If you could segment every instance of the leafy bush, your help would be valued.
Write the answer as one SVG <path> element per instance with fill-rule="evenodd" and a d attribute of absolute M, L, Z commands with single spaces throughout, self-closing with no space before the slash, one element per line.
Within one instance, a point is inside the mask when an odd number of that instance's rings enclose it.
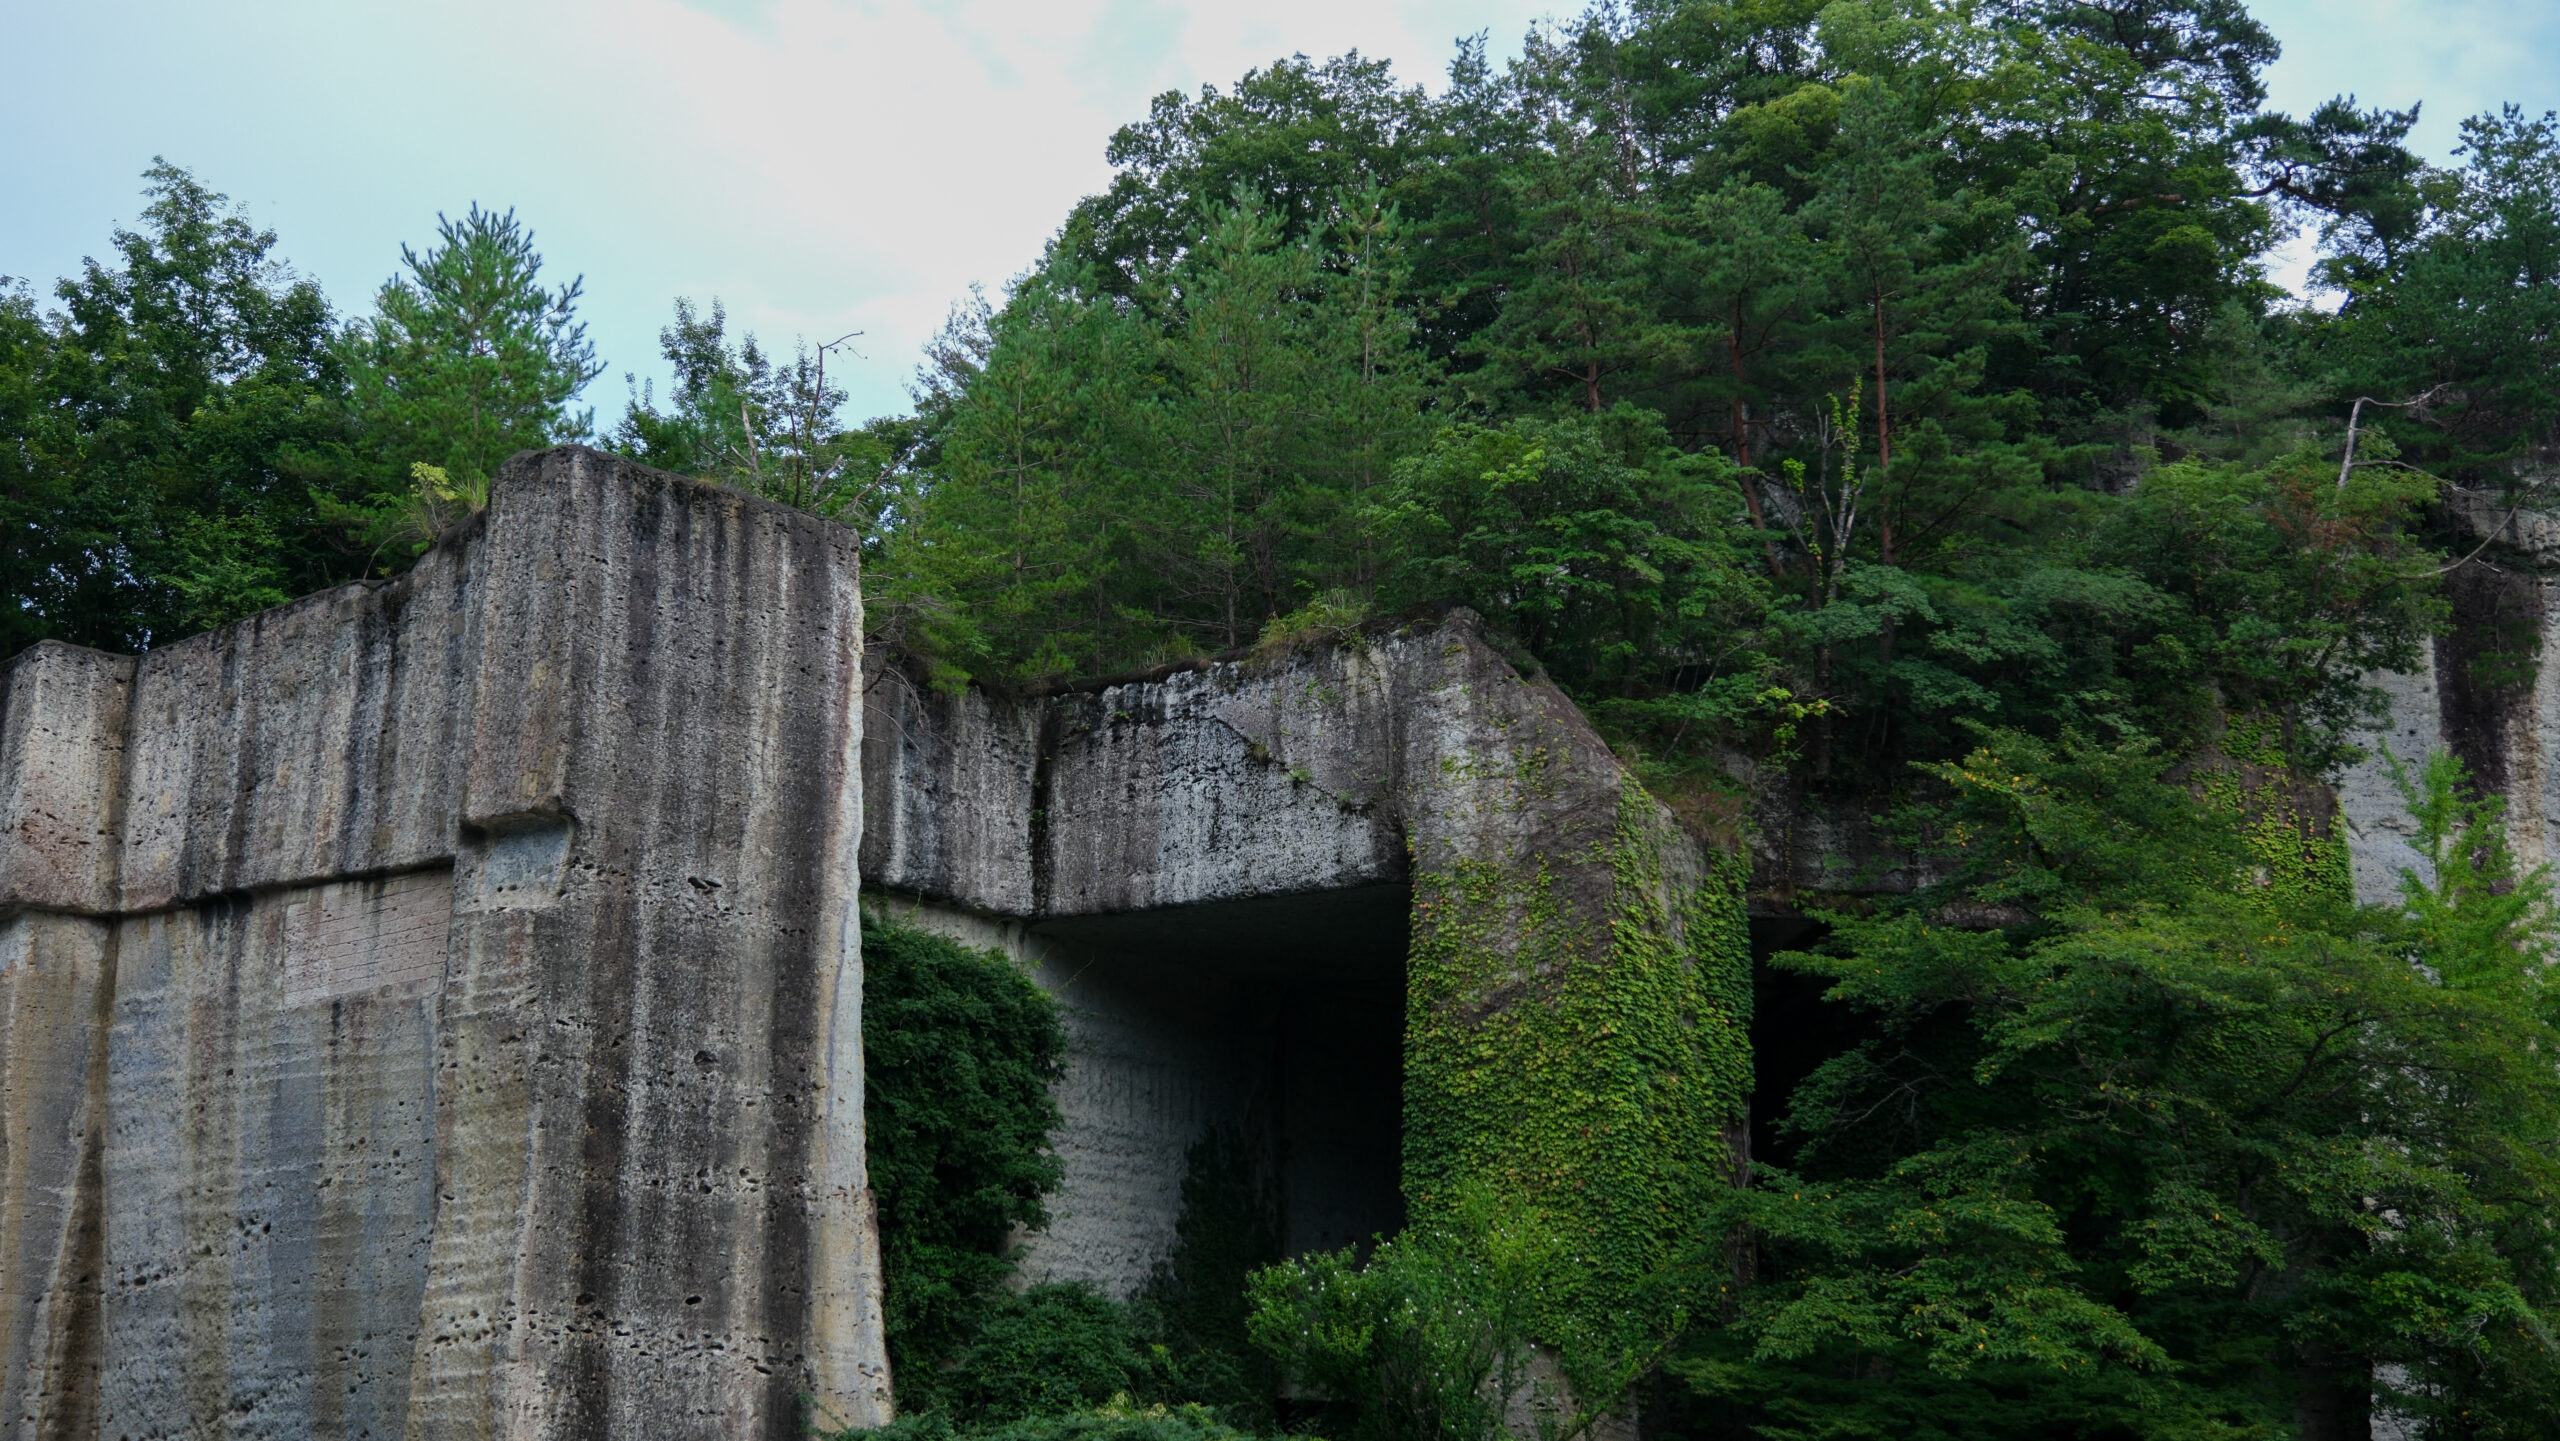
<path fill-rule="evenodd" d="M 1494 1441 L 1523 1421 L 1544 1441 L 1570 1441 L 1597 1420 L 1592 1402 L 1613 1406 L 1643 1363 L 1579 1336 L 1554 1334 L 1554 1307 L 1543 1304 L 1578 1263 L 1542 1216 L 1472 1187 L 1449 1211 L 1382 1242 L 1363 1264 L 1355 1248 L 1300 1257 L 1258 1272 L 1251 1282 L 1251 1335 L 1313 1404 L 1323 1431 L 1361 1441 Z"/>
<path fill-rule="evenodd" d="M 1189 1148 L 1175 1245 L 1132 1306 L 1132 1323 L 1149 1343 L 1149 1354 L 1157 1370 L 1150 1399 L 1207 1404 L 1232 1424 L 1260 1427 L 1272 1423 L 1279 1378 L 1269 1358 L 1255 1346 L 1249 1332 L 1249 1282 L 1257 1271 L 1280 1260 L 1279 1202 L 1266 1167 L 1245 1135 L 1218 1128 Z"/>
<path fill-rule="evenodd" d="M 889 1355 L 902 1406 L 931 1406 L 942 1375 L 1000 1304 L 1002 1283 L 1011 1275 L 1010 1237 L 1015 1227 L 1037 1228 L 1047 1220 L 1043 1201 L 1061 1175 L 1049 1138 L 1060 1117 L 1049 1087 L 1064 1071 L 1065 1038 L 1055 1003 L 1012 963 L 866 912 L 863 922 L 866 1103 L 869 1167 L 879 1215 Z"/>
<path fill-rule="evenodd" d="M 1061 1416 L 1089 1408 L 1129 1392 L 1144 1367 L 1126 1308 L 1084 1282 L 1037 1285 L 1004 1302 L 984 1318 L 972 1343 L 937 1389 L 950 1400 L 949 1413 L 961 1423 L 1008 1425 L 1035 1416 Z"/>
<path fill-rule="evenodd" d="M 1657 695 L 1698 686 L 1719 675 L 1755 671 L 1761 660 L 1747 646 L 1768 603 L 1765 584 L 1748 570 L 1749 535 L 1736 523 L 1744 508 L 1733 465 L 1717 453 L 1684 454 L 1672 445 L 1659 417 L 1624 406 L 1596 415 L 1452 427 L 1402 464 L 1371 514 L 1392 565 L 1380 589 L 1392 607 L 1451 601 L 1472 607 L 1528 648 L 1566 690 L 1584 699 Z"/>
<path fill-rule="evenodd" d="M 1756 1238 L 1758 1266 L 1725 1327 L 1698 1331 L 1671 1368 L 1695 1389 L 1703 1412 L 1786 1434 L 1970 1436 L 2280 1434 L 2301 1407 L 2361 1413 L 2372 1395 L 2461 1435 L 2526 1435 L 2560 1377 L 2548 1339 L 2560 1301 L 2560 1255 L 2541 1199 L 2560 1190 L 2560 1050 L 2547 963 L 2553 930 L 2549 873 L 2523 869 L 2506 844 L 2497 802 L 2467 800 L 2460 766 L 2439 756 L 2410 795 L 2414 845 L 2429 866 L 2393 906 L 2361 906 L 2327 889 L 2262 883 L 2237 840 L 2147 743 L 2046 742 L 1995 731 L 1965 761 L 1939 769 L 1953 799 L 1940 819 L 1953 878 L 1909 906 L 1836 916 L 1822 951 L 1779 957 L 1870 1018 L 1873 1037 L 1823 1066 L 1793 1097 L 1786 1124 L 1802 1141 L 1791 1169 L 1762 1166 L 1701 1247 L 1720 1254 L 1734 1225 Z M 2013 917 L 2003 931 L 1943 924 L 1949 902 Z"/>
<path fill-rule="evenodd" d="M 964 1427 L 941 1411 L 912 1414 L 878 1430 L 835 1432 L 829 1441 L 953 1441 L 965 1437 L 969 1441 L 1248 1441 L 1250 1434 L 1223 1423 L 1205 1406 L 1138 1406 L 1124 1397 L 1115 1397 L 1100 1407 L 1029 1416 L 990 1426 Z"/>

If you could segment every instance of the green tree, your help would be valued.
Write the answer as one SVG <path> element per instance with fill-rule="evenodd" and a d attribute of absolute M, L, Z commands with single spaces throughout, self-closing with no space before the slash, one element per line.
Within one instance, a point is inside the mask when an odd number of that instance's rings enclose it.
<path fill-rule="evenodd" d="M 2416 236 L 2395 235 L 2392 206 L 2371 207 L 2330 232 L 2335 250 L 2323 272 L 2345 301 L 2318 341 L 2342 414 L 2358 395 L 2385 403 L 2360 417 L 2407 460 L 2457 482 L 2501 490 L 2542 462 L 2560 426 L 2560 359 L 2554 352 L 2555 327 L 2560 327 L 2560 114 L 2529 120 L 2513 106 L 2464 121 L 2461 168 L 2422 176 L 2404 188 L 2424 205 Z M 2393 450 L 2366 448 L 2358 456 L 2374 464 L 2393 464 Z"/>
<path fill-rule="evenodd" d="M 1592 1419 L 1572 1411 L 1570 1391 L 1536 1369 L 1536 1346 L 1564 1339 L 1541 1333 L 1541 1296 L 1560 1283 L 1569 1267 L 1568 1248 L 1544 1216 L 1475 1191 L 1440 1219 L 1379 1243 L 1364 1260 L 1357 1248 L 1300 1257 L 1257 1272 L 1250 1285 L 1252 1338 L 1313 1401 L 1329 1432 L 1363 1441 L 1492 1441 L 1507 1434 L 1506 1411 L 1517 1410 L 1536 1418 L 1541 1441 L 1571 1441 Z M 1574 1346 L 1569 1360 L 1589 1381 L 1587 1347 Z M 1618 1388 L 1603 1382 L 1598 1394 L 1613 1397 Z"/>
<path fill-rule="evenodd" d="M 1312 388 L 1300 442 L 1308 479 L 1290 517 L 1295 544 L 1288 579 L 1294 595 L 1336 588 L 1366 599 L 1374 593 L 1386 557 L 1370 526 L 1371 506 L 1400 460 L 1418 450 L 1442 423 L 1434 405 L 1442 369 L 1420 349 L 1421 327 L 1412 309 L 1408 228 L 1379 188 L 1339 196 L 1318 263 L 1318 304 L 1308 339 Z"/>
<path fill-rule="evenodd" d="M 1167 447 L 1163 473 L 1169 501 L 1151 547 L 1167 566 L 1178 605 L 1203 621 L 1212 649 L 1233 649 L 1286 608 L 1283 549 L 1300 482 L 1298 438 L 1321 353 L 1306 341 L 1316 283 L 1315 258 L 1308 244 L 1284 242 L 1275 216 L 1242 196 L 1239 204 L 1208 210 L 1204 232 L 1167 279 L 1160 303 L 1167 320 L 1161 352 L 1168 384 L 1159 411 Z"/>
<path fill-rule="evenodd" d="M 1001 1304 L 1001 1286 L 1012 1273 L 1011 1232 L 1045 1223 L 1044 1199 L 1061 1177 L 1049 1138 L 1060 1118 L 1049 1088 L 1063 1075 L 1065 1041 L 1055 1002 L 1007 961 L 865 912 L 863 920 L 866 1151 L 880 1225 L 888 1351 L 902 1409 L 928 1409 L 936 1402 L 944 1366 L 955 1361 Z"/>
<path fill-rule="evenodd" d="M 0 592 L 11 599 L 0 619 L 0 654 L 11 655 L 56 630 L 45 614 L 41 592 L 58 547 L 79 542 L 62 533 L 69 506 L 66 470 L 46 450 L 47 374 L 52 337 L 25 286 L 13 280 L 0 280 L 0 439 L 6 446 L 0 450 Z"/>
<path fill-rule="evenodd" d="M 62 308 L 40 319 L 22 291 L 0 306 L 0 424 L 7 425 L 11 606 L 0 641 L 15 647 L 48 635 L 120 651 L 162 643 L 361 572 L 364 564 L 333 545 L 321 510 L 349 488 L 352 436 L 326 299 L 273 255 L 276 240 L 181 168 L 159 161 L 147 172 L 141 228 L 116 230 L 112 263 L 92 259 L 54 290 Z"/>
<path fill-rule="evenodd" d="M 1379 504 L 1376 524 L 1398 562 L 1382 590 L 1391 606 L 1438 600 L 1469 604 L 1526 647 L 1570 693 L 1591 703 L 1648 698 L 1759 672 L 1750 626 L 1765 606 L 1765 594 L 1747 567 L 1733 468 L 1719 456 L 1679 453 L 1653 416 L 1622 406 L 1601 415 L 1514 421 L 1498 428 L 1462 424 L 1440 434 L 1427 450 L 1401 464 Z"/>
<path fill-rule="evenodd" d="M 380 287 L 374 315 L 348 329 L 340 351 L 352 385 L 356 417 L 393 490 L 404 487 L 415 464 L 436 466 L 458 481 L 483 482 L 513 453 L 583 437 L 592 429 L 592 413 L 569 409 L 579 393 L 602 369 L 575 313 L 583 281 L 545 289 L 534 235 L 509 212 L 485 211 L 475 203 L 461 219 L 438 216 L 438 238 L 422 252 L 402 246 L 403 273 Z"/>
<path fill-rule="evenodd" d="M 1072 256 L 1091 267 L 1097 284 L 1125 296 L 1178 260 L 1196 235 L 1201 207 L 1226 202 L 1240 190 L 1258 199 L 1284 238 L 1301 241 L 1325 226 L 1338 195 L 1394 184 L 1433 140 L 1432 105 L 1420 88 L 1395 86 L 1388 63 L 1351 53 L 1316 64 L 1300 54 L 1248 72 L 1229 92 L 1207 84 L 1195 99 L 1169 91 L 1153 100 L 1147 120 L 1117 130 L 1105 150 L 1117 173 L 1106 191 L 1079 204 L 1064 227 Z"/>
<path fill-rule="evenodd" d="M 1155 496 L 1133 482 L 1153 444 L 1155 421 L 1142 409 L 1154 391 L 1154 338 L 1134 311 L 1079 286 L 1062 263 L 1026 277 L 988 324 L 982 359 L 954 357 L 952 387 L 935 401 L 932 472 L 883 546 L 872 584 L 890 626 L 950 681 L 974 676 L 1003 685 L 1075 671 L 1098 673 L 1173 645 L 1176 637 L 1130 594 L 1146 581 L 1127 566 L 1138 529 L 1154 520 Z"/>
<path fill-rule="evenodd" d="M 1650 389 L 1658 371 L 1679 353 L 1678 333 L 1662 312 L 1658 258 L 1663 218 L 1615 111 L 1592 117 L 1573 101 L 1569 55 L 1535 36 L 1520 65 L 1521 120 L 1539 140 L 1513 157 L 1501 177 L 1510 216 L 1509 253 L 1500 260 L 1501 307 L 1467 344 L 1482 361 L 1469 379 L 1480 396 L 1570 405 L 1592 414 Z"/>
<path fill-rule="evenodd" d="M 770 359 L 752 333 L 731 342 L 724 305 L 715 297 L 707 317 L 687 297 L 676 298 L 674 322 L 660 331 L 661 351 L 674 372 L 668 410 L 658 410 L 653 382 L 635 392 L 606 444 L 644 463 L 718 482 L 869 529 L 889 503 L 914 436 L 912 426 L 895 420 L 848 428 L 840 417 L 847 393 L 826 378 L 826 357 L 857 337 L 850 335 L 812 347 L 803 344 L 787 363 Z"/>
<path fill-rule="evenodd" d="M 2155 747 L 1991 733 L 1970 757 L 1934 770 L 1950 796 L 1937 833 L 1954 877 L 1905 909 L 1838 917 L 1822 952 L 1786 958 L 1868 1019 L 1872 1038 L 1823 1067 L 1792 1101 L 1793 1165 L 1766 1166 L 1732 1210 L 1758 1240 L 1757 1279 L 1675 1370 L 1718 1405 L 1746 1404 L 1756 1424 L 1820 1435 L 1879 1428 L 1917 1435 L 2193 1435 L 2297 1427 L 2304 1436 L 2358 1435 L 2369 1393 L 2467 1434 L 2530 1434 L 2554 1374 L 2545 1339 L 2560 1255 L 2537 1216 L 2560 1175 L 2560 1086 L 2544 968 L 2552 927 L 2548 877 L 2516 869 L 2493 803 L 2463 801 L 2460 769 L 2439 757 L 2411 799 L 2419 844 L 2434 874 L 2406 879 L 2400 905 L 2363 908 L 2319 889 L 2259 885 L 2229 820 L 2198 803 Z M 2006 929 L 1960 929 L 1936 917 L 1955 900 L 2012 919 Z"/>

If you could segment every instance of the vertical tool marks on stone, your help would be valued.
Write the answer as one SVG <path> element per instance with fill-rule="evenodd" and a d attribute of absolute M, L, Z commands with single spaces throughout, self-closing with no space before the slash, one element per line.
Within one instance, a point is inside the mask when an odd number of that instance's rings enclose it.
<path fill-rule="evenodd" d="M 197 904 L 119 921 L 117 993 L 108 1064 L 112 1119 L 106 1161 L 106 1354 L 100 1400 L 105 1433 L 133 1437 L 383 1432 L 405 1416 L 409 1349 L 417 1322 L 433 1206 L 433 1004 L 422 996 L 353 995 L 296 1007 L 281 1006 L 288 960 L 286 911 L 295 891 Z"/>
<path fill-rule="evenodd" d="M 1048 915 L 1083 915 L 1363 885 L 1398 878 L 1404 859 L 1388 813 L 1357 809 L 1255 744 L 1219 718 L 1220 707 L 1236 690 L 1266 684 L 1226 666 L 1057 699 L 1058 737 L 1048 785 Z"/>
<path fill-rule="evenodd" d="M 99 915 L 116 909 L 117 837 L 127 721 L 135 660 L 45 641 L 10 662 L 0 685 L 0 912 L 24 905 Z"/>
<path fill-rule="evenodd" d="M 727 1434 L 787 1431 L 805 1389 L 852 1419 L 884 1419 L 862 1376 L 879 1377 L 876 1267 L 828 1282 L 863 1294 L 826 1303 L 811 1277 L 866 1219 L 856 1128 L 830 1151 L 823 1136 L 834 1070 L 858 1067 L 858 940 L 847 935 L 854 875 L 859 629 L 852 533 L 810 517 L 572 450 L 532 458 L 541 479 L 502 496 L 490 519 L 493 643 L 478 726 L 494 743 L 473 756 L 469 818 L 495 828 L 483 874 L 495 874 L 507 836 L 549 814 L 576 818 L 558 901 L 540 915 L 474 917 L 465 983 L 476 990 L 519 963 L 531 998 L 520 1045 L 495 1011 L 463 1028 L 503 1058 L 530 1111 L 531 1158 L 517 1181 L 504 1173 L 505 1146 L 526 1141 L 503 1111 L 457 1115 L 456 1161 L 521 1194 L 522 1248 L 503 1297 L 504 1318 L 482 1349 L 461 1309 L 467 1286 L 436 1307 L 458 1369 L 436 1380 L 462 1431 L 471 1353 L 481 1355 L 496 1412 L 557 1434 Z M 449 1251 L 458 1277 L 503 1244 L 456 1237 Z M 845 1026 L 855 1047 L 848 1061 L 831 1051 Z M 507 1213 L 494 1203 L 473 1210 L 494 1225 Z"/>
<path fill-rule="evenodd" d="M 87 1434 L 74 1402 L 93 1397 L 110 1436 L 795 1435 L 803 1393 L 857 1422 L 886 1420 L 877 1278 L 860 1144 L 858 884 L 861 619 L 853 534 L 812 517 L 570 448 L 510 461 L 491 508 L 395 583 L 340 588 L 133 660 L 43 647 L 12 667 L 0 741 L 0 916 L 35 962 L 0 969 L 0 1241 L 16 1306 L 0 1369 L 11 1429 Z M 85 926 L 85 960 L 54 943 Z"/>
<path fill-rule="evenodd" d="M 455 720 L 471 694 L 457 641 L 468 637 L 468 548 L 455 546 L 432 551 L 411 574 L 389 584 L 341 587 L 146 654 L 137 663 L 123 833 L 121 909 L 148 910 L 209 894 L 408 868 L 452 855 L 453 789 L 461 762 L 454 742 Z"/>
<path fill-rule="evenodd" d="M 104 1116 L 104 1050 L 99 1022 L 113 979 L 112 925 L 100 920 L 35 912 L 0 921 L 0 1272 L 7 1310 L 0 1336 L 0 1431 L 25 1438 L 86 1436 L 95 1394 L 102 1221 L 97 1170 Z"/>
<path fill-rule="evenodd" d="M 865 684 L 862 876 L 873 885 L 941 896 L 992 913 L 1029 914 L 1036 910 L 1032 856 L 1035 775 L 1045 704 L 1001 702 L 974 688 L 956 696 L 929 691 L 882 649 L 871 653 Z"/>

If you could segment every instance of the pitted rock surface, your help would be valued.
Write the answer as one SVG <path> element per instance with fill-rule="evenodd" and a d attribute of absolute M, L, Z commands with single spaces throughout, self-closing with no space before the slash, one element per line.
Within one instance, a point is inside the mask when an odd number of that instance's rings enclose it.
<path fill-rule="evenodd" d="M 11 1321 L 0 1341 L 0 1428 L 24 1436 L 796 1436 L 804 1394 L 851 1421 L 887 1417 L 875 1250 L 861 1153 L 857 883 L 861 622 L 854 535 L 809 516 L 572 448 L 510 461 L 486 515 L 395 582 L 336 589 L 134 658 L 41 645 L 12 664 L 0 724 L 0 1235 Z"/>

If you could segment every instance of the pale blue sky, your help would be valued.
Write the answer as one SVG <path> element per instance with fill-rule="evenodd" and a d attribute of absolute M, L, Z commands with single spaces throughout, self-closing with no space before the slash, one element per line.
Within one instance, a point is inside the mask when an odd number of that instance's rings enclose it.
<path fill-rule="evenodd" d="M 195 0 L 0 0 L 0 33 L 11 40 L 0 97 L 0 271 L 47 289 L 138 211 L 137 175 L 156 152 L 190 168 L 281 234 L 281 253 L 354 311 L 396 266 L 399 245 L 429 236 L 438 210 L 515 206 L 556 271 L 586 276 L 585 314 L 610 370 L 586 396 L 606 421 L 622 408 L 625 372 L 660 373 L 654 338 L 676 294 L 724 298 L 733 316 L 777 347 L 865 329 L 861 359 L 834 361 L 864 415 L 902 408 L 918 346 L 972 280 L 996 288 L 1027 264 L 1076 198 L 1104 184 L 1103 142 L 1162 89 L 1220 82 L 1287 52 L 1385 54 L 1405 76 L 1436 82 L 1457 35 L 1488 29 L 1501 52 L 1537 17 L 1573 8 L 1550 0 L 1306 0 L 1256 5 L 1157 0 L 454 0 L 433 6 L 294 0 L 214 6 Z M 2560 5 L 2546 0 L 2263 0 L 2256 8 L 2287 48 L 2272 76 L 2276 105 L 2299 112 L 2342 90 L 2395 106 L 2425 101 L 2424 148 L 2441 156 L 2460 116 L 2513 99 L 2536 112 L 2560 106 Z"/>

